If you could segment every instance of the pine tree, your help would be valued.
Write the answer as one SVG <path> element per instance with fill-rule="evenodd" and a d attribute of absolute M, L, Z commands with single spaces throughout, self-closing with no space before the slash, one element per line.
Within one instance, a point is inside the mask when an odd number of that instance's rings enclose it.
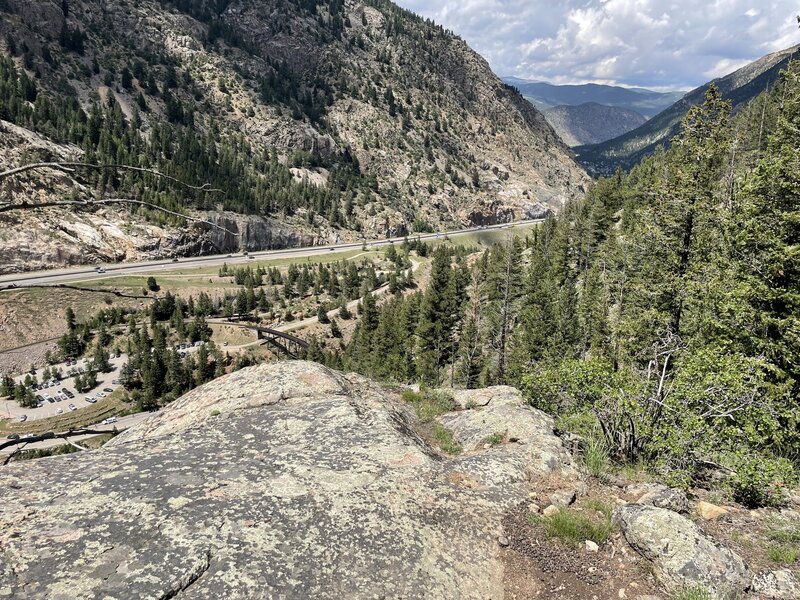
<path fill-rule="evenodd" d="M 744 283 L 741 294 L 751 308 L 740 311 L 743 317 L 732 327 L 751 355 L 763 354 L 780 369 L 782 376 L 793 380 L 792 393 L 796 399 L 800 393 L 800 151 L 800 62 L 794 61 L 782 75 L 780 108 L 774 132 L 769 138 L 767 150 L 755 169 L 744 182 L 740 203 L 736 212 L 740 220 L 736 227 L 735 249 Z"/>

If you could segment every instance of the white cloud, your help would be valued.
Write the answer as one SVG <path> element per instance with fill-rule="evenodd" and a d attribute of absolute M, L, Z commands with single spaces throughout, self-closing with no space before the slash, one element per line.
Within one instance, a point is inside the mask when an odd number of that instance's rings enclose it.
<path fill-rule="evenodd" d="M 497 74 L 564 83 L 593 81 L 666 88 L 691 88 L 768 53 L 800 42 L 794 15 L 798 11 L 795 0 L 762 0 L 755 9 L 752 0 L 400 0 L 400 4 L 434 20 L 457 33 L 488 60 Z"/>

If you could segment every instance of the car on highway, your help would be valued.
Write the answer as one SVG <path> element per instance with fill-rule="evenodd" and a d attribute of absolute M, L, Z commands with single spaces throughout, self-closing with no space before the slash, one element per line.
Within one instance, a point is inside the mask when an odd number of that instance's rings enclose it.
<path fill-rule="evenodd" d="M 70 404 L 69 403 L 68 408 L 70 411 L 74 411 L 77 410 L 77 406 L 76 408 L 74 404 Z"/>
<path fill-rule="evenodd" d="M 20 439 L 20 436 L 17 434 L 11 434 L 7 436 L 6 439 L 12 440 L 16 440 Z"/>
<path fill-rule="evenodd" d="M 101 424 L 108 425 L 106 424 L 111 424 L 117 422 L 117 418 L 114 416 L 104 419 L 101 423 Z"/>

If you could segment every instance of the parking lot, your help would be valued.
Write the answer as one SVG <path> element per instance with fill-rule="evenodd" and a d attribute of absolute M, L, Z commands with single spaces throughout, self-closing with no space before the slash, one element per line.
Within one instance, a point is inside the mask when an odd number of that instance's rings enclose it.
<path fill-rule="evenodd" d="M 12 399 L 7 399 L 0 404 L 0 416 L 11 419 L 18 422 L 24 420 L 33 420 L 56 416 L 74 410 L 85 407 L 95 402 L 100 402 L 111 393 L 120 387 L 117 377 L 120 369 L 127 360 L 127 355 L 120 355 L 110 359 L 112 370 L 107 373 L 97 373 L 97 379 L 98 385 L 90 391 L 85 393 L 80 393 L 75 389 L 73 376 L 68 375 L 71 369 L 87 369 L 86 360 L 82 359 L 68 366 L 63 362 L 53 366 L 61 369 L 63 376 L 62 380 L 35 391 L 35 395 L 41 399 L 37 408 L 22 408 Z M 27 373 L 12 377 L 16 383 L 23 381 Z M 40 383 L 43 369 L 39 368 L 35 374 Z"/>

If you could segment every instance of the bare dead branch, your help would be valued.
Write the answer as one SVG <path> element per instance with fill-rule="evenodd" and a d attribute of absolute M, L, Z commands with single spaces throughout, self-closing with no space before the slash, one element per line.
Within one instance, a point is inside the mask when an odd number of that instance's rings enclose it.
<path fill-rule="evenodd" d="M 145 300 L 157 300 L 158 296 L 150 296 L 131 294 L 126 294 L 117 290 L 90 288 L 66 284 L 41 285 L 43 284 L 19 285 L 14 284 L 0 287 L 0 291 L 8 291 L 30 289 L 55 289 L 53 288 L 68 289 L 82 292 L 99 293 L 113 295 L 122 298 Z"/>

